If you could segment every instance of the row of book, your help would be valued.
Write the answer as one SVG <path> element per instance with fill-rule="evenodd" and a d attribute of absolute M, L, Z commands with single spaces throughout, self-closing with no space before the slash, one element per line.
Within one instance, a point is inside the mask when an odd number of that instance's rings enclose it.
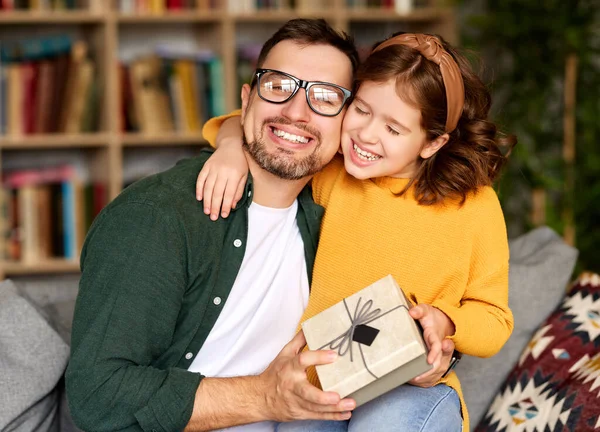
<path fill-rule="evenodd" d="M 230 0 L 228 3 L 228 11 L 235 13 L 250 13 L 259 10 L 290 10 L 300 6 L 304 9 L 318 11 L 332 4 L 321 0 Z M 399 13 L 404 13 L 409 12 L 415 8 L 427 5 L 429 0 L 346 0 L 346 7 L 359 9 L 368 8 L 386 9 L 393 10 Z"/>
<path fill-rule="evenodd" d="M 298 0 L 240 0 L 238 1 L 228 1 L 228 11 L 234 13 L 247 13 L 259 10 L 290 10 L 295 8 Z"/>
<path fill-rule="evenodd" d="M 158 14 L 182 10 L 199 9 L 213 9 L 218 7 L 218 0 L 119 0 L 118 7 L 120 12 L 127 13 L 147 13 Z"/>
<path fill-rule="evenodd" d="M 346 0 L 346 6 L 349 8 L 366 8 L 383 9 L 394 10 L 399 13 L 406 13 L 418 8 L 427 6 L 430 0 Z"/>
<path fill-rule="evenodd" d="M 99 92 L 95 62 L 89 58 L 87 43 L 83 41 L 73 41 L 67 36 L 54 36 L 1 45 L 0 51 L 0 134 L 11 136 L 19 136 L 42 133 L 72 133 L 91 132 L 97 129 Z"/>
<path fill-rule="evenodd" d="M 31 263 L 51 258 L 78 259 L 86 234 L 94 219 L 107 202 L 106 187 L 101 183 L 84 183 L 79 178 L 73 166 L 60 166 L 40 169 L 14 171 L 3 175 L 3 186 L 0 191 L 0 221 L 4 235 L 3 259 Z"/>
<path fill-rule="evenodd" d="M 0 10 L 5 11 L 19 10 L 42 11 L 56 11 L 82 9 L 95 10 L 101 10 L 103 0 L 0 0 Z"/>
<path fill-rule="evenodd" d="M 182 53 L 158 47 L 155 55 L 138 59 L 132 63 L 120 66 L 122 130 L 154 134 L 173 131 L 188 133 L 200 132 L 202 124 L 212 117 L 225 114 L 225 102 L 222 61 L 211 51 L 200 51 L 192 53 Z"/>

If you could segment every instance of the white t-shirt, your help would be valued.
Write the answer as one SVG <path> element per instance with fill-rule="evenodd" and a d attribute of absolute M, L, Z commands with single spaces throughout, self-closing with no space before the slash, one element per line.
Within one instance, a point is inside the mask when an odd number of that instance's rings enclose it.
<path fill-rule="evenodd" d="M 240 270 L 221 313 L 201 349 L 188 370 L 198 372 L 208 377 L 227 377 L 256 375 L 264 371 L 281 350 L 293 337 L 308 301 L 309 289 L 303 242 L 296 221 L 298 204 L 296 200 L 291 207 L 284 209 L 268 208 L 251 202 L 248 212 L 248 235 L 245 253 Z M 247 432 L 274 431 L 274 422 L 262 422 L 226 429 Z"/>

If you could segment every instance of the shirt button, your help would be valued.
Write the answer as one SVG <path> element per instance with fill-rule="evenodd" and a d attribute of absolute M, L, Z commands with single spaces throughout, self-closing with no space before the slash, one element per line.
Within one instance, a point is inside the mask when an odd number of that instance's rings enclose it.
<path fill-rule="evenodd" d="M 213 303 L 216 305 L 220 305 L 222 300 L 221 299 L 220 297 L 216 297 L 213 299 Z"/>
<path fill-rule="evenodd" d="M 188 360 L 192 358 L 193 356 L 194 355 L 190 352 L 188 352 L 185 356 L 186 359 Z"/>
<path fill-rule="evenodd" d="M 251 189 L 249 192 L 248 190 L 248 197 L 251 197 L 252 193 Z"/>
<path fill-rule="evenodd" d="M 242 245 L 242 241 L 240 239 L 236 239 L 235 241 L 234 239 L 233 245 L 237 248 L 238 248 Z"/>

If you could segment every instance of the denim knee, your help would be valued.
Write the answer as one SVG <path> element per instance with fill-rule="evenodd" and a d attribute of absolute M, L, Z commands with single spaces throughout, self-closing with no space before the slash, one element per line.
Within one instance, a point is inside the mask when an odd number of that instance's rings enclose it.
<path fill-rule="evenodd" d="M 462 419 L 458 394 L 451 388 L 443 384 L 428 388 L 422 388 L 409 385 L 403 385 L 358 408 L 354 411 L 348 427 L 348 432 L 380 431 L 391 432 L 397 431 L 408 432 L 462 432 Z"/>
<path fill-rule="evenodd" d="M 331 421 L 309 420 L 305 420 L 301 421 L 295 421 L 276 424 L 275 432 L 347 432 L 348 426 L 348 421 Z"/>

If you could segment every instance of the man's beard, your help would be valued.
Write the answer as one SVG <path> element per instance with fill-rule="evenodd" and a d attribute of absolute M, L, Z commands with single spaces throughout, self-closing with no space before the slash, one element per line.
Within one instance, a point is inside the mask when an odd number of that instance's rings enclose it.
<path fill-rule="evenodd" d="M 266 123 L 277 124 L 291 124 L 290 122 L 280 118 L 275 119 L 266 119 L 261 128 L 261 136 L 256 138 L 253 142 L 248 142 L 244 133 L 242 137 L 243 147 L 262 169 L 282 179 L 289 180 L 298 180 L 308 176 L 314 175 L 322 169 L 324 165 L 319 158 L 319 150 L 321 146 L 320 134 L 316 131 L 310 130 L 310 131 L 317 143 L 312 153 L 300 159 L 295 159 L 293 155 L 293 151 L 281 148 L 274 152 L 270 153 L 267 148 L 262 136 L 267 128 Z M 304 126 L 299 129 L 308 129 Z"/>

